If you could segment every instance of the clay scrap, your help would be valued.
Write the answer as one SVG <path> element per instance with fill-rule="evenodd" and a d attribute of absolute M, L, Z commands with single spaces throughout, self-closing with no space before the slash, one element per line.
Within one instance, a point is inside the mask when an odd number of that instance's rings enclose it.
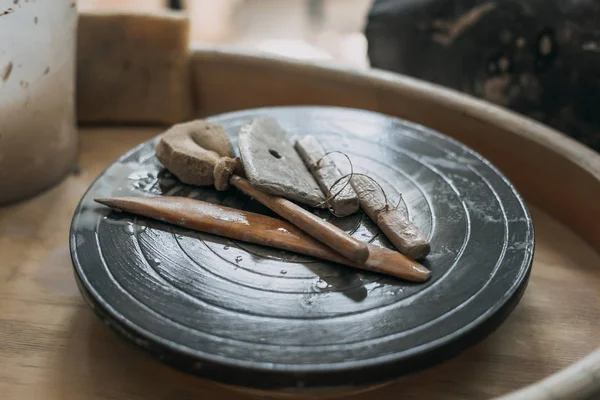
<path fill-rule="evenodd" d="M 272 118 L 264 117 L 256 119 L 245 125 L 240 129 L 238 141 L 240 156 L 248 179 L 254 187 L 269 194 L 284 197 L 312 207 L 325 208 L 325 197 L 319 186 L 304 164 L 302 160 L 289 141 L 280 125 Z"/>

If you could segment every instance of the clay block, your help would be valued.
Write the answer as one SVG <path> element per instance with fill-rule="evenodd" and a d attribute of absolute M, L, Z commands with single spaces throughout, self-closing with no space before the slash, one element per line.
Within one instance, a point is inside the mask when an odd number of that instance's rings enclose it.
<path fill-rule="evenodd" d="M 189 68 L 189 22 L 181 13 L 169 12 L 136 14 L 119 12 L 103 12 L 95 11 L 82 13 L 79 20 L 77 66 L 77 108 L 79 121 L 86 123 L 103 123 L 107 122 L 124 123 L 171 124 L 191 119 L 193 110 Z"/>
<path fill-rule="evenodd" d="M 251 184 L 258 189 L 271 194 L 287 198 L 314 207 L 324 207 L 325 198 L 320 188 L 287 138 L 283 130 L 274 119 L 265 117 L 256 119 L 240 128 L 238 141 L 240 154 L 244 167 L 245 172 Z"/>
<path fill-rule="evenodd" d="M 558 0 L 488 1 L 461 0 L 398 1 L 376 0 L 372 3 L 365 30 L 371 67 L 388 70 L 458 90 L 517 112 L 550 126 L 600 152 L 600 115 L 597 111 L 600 100 L 600 42 L 598 34 L 598 22 L 600 18 L 600 1 Z"/>

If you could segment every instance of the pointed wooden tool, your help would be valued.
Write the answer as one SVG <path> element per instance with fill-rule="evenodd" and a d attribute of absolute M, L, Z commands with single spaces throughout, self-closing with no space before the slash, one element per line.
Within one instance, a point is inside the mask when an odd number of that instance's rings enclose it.
<path fill-rule="evenodd" d="M 236 175 L 230 178 L 230 183 L 247 195 L 259 202 L 307 233 L 343 256 L 356 262 L 361 264 L 367 262 L 369 255 L 369 250 L 366 244 L 353 237 L 334 225 L 320 218 L 294 203 L 284 198 L 268 194 L 257 189 L 247 180 Z"/>
<path fill-rule="evenodd" d="M 150 197 L 100 198 L 94 200 L 99 203 L 122 211 L 151 218 L 190 229 L 238 240 L 295 252 L 353 267 L 385 274 L 411 281 L 422 282 L 429 279 L 431 273 L 427 268 L 399 253 L 373 244 L 367 244 L 370 255 L 364 264 L 349 260 L 288 222 L 259 214 L 248 212 L 189 198 L 170 196 Z"/>

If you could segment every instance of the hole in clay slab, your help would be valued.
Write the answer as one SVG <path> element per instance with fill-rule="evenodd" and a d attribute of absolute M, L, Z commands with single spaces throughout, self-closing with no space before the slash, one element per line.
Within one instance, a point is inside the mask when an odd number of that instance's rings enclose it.
<path fill-rule="evenodd" d="M 282 157 L 276 150 L 270 149 L 268 150 L 270 154 L 274 157 L 278 159 L 281 159 Z"/>

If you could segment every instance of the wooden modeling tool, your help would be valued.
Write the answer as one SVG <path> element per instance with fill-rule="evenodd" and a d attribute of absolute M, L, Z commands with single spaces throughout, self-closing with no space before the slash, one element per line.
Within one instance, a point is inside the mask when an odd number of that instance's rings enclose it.
<path fill-rule="evenodd" d="M 430 251 L 430 242 L 410 220 L 407 209 L 402 202 L 396 207 L 390 207 L 382 188 L 371 178 L 362 174 L 352 174 L 347 177 L 351 183 L 347 186 L 344 177 L 333 161 L 325 159 L 327 153 L 315 137 L 311 136 L 305 136 L 297 141 L 295 146 L 305 163 L 328 197 L 328 203 L 335 214 L 341 216 L 348 215 L 356 211 L 359 205 L 378 226 L 399 251 L 411 258 L 416 259 L 424 258 Z"/>
<path fill-rule="evenodd" d="M 123 211 L 191 229 L 251 243 L 282 249 L 356 268 L 380 273 L 415 282 L 422 282 L 429 279 L 430 271 L 420 264 L 395 251 L 372 244 L 364 244 L 368 247 L 369 257 L 365 263 L 356 262 L 342 256 L 288 222 L 262 215 L 184 197 L 166 196 L 147 197 L 101 198 L 94 200 L 101 204 Z M 234 177 L 233 184 L 250 185 L 247 181 Z"/>

